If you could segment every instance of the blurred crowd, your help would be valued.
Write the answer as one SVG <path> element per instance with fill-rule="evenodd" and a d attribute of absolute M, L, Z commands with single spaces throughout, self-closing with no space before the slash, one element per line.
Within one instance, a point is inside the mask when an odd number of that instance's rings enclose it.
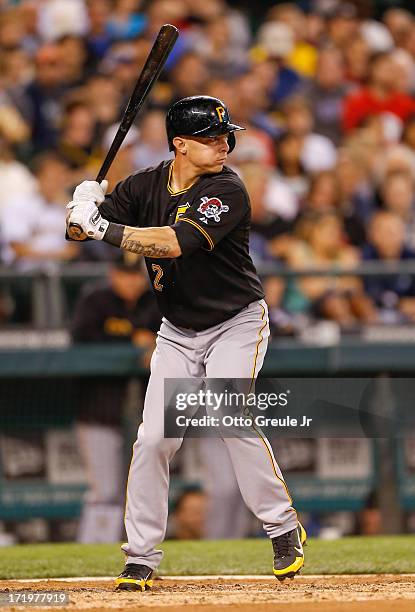
<path fill-rule="evenodd" d="M 110 188 L 134 171 L 170 157 L 163 124 L 167 106 L 181 97 L 197 94 L 219 96 L 229 107 L 233 121 L 248 128 L 237 135 L 237 145 L 228 162 L 243 178 L 252 202 L 251 252 L 257 266 L 274 263 L 294 270 L 332 268 L 349 271 L 351 275 L 289 278 L 268 274 L 264 280 L 274 335 L 295 334 L 319 319 L 334 321 L 340 330 L 351 333 L 366 324 L 415 322 L 415 281 L 411 274 L 362 278 L 352 273 L 363 262 L 397 262 L 415 259 L 415 14 L 395 6 L 379 13 L 374 2 L 364 1 L 311 0 L 307 3 L 265 3 L 262 20 L 253 19 L 243 3 L 214 0 L 0 0 L 0 243 L 2 264 L 30 268 L 46 261 L 111 260 L 117 256 L 113 248 L 101 243 L 75 244 L 64 240 L 65 205 L 77 183 L 94 177 L 112 139 L 129 96 L 155 36 L 163 22 L 177 25 L 181 35 L 144 112 L 128 135 L 110 171 Z"/>

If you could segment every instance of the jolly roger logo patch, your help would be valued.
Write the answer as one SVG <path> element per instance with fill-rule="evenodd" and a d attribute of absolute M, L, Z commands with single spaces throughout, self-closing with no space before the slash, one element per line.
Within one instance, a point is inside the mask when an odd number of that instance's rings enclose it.
<path fill-rule="evenodd" d="M 202 201 L 197 210 L 204 216 L 199 219 L 207 224 L 209 219 L 213 219 L 216 223 L 220 221 L 220 215 L 229 211 L 229 207 L 223 204 L 219 198 L 215 197 L 210 198 L 206 196 L 201 197 Z"/>

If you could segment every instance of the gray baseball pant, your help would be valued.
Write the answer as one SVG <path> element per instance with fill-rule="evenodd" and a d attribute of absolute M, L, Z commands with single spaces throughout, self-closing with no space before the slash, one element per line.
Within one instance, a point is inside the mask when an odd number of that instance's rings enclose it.
<path fill-rule="evenodd" d="M 151 362 L 151 374 L 144 403 L 143 420 L 138 430 L 138 437 L 134 445 L 127 486 L 125 521 L 128 542 L 121 547 L 126 554 L 126 563 L 143 564 L 154 569 L 161 563 L 163 552 L 154 548 L 165 538 L 168 512 L 169 462 L 182 444 L 182 438 L 164 438 L 164 378 L 216 378 L 255 379 L 262 366 L 269 337 L 268 311 L 265 301 L 261 300 L 250 304 L 229 320 L 200 332 L 195 332 L 176 327 L 164 318 L 157 339 L 157 344 Z M 292 505 L 292 501 L 268 440 L 259 431 L 255 437 L 223 438 L 231 459 L 242 496 L 247 506 L 262 523 L 268 536 L 273 538 L 297 527 L 297 515 Z"/>

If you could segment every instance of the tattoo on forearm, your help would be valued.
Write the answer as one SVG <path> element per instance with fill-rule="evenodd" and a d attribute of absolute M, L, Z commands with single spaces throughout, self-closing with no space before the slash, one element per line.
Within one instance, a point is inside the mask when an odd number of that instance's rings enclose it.
<path fill-rule="evenodd" d="M 117 247 L 121 247 L 125 225 L 122 225 L 110 222 L 103 239 L 106 242 L 112 245 Z"/>
<path fill-rule="evenodd" d="M 132 228 L 128 226 L 124 228 L 123 237 L 121 243 L 121 248 L 146 257 L 171 257 L 171 246 L 165 236 L 164 228 Z"/>
<path fill-rule="evenodd" d="M 170 250 L 170 246 L 166 246 L 156 245 L 155 243 L 148 245 L 143 245 L 140 241 L 136 240 L 126 239 L 124 238 L 121 243 L 121 248 L 146 257 L 165 257 L 169 254 Z"/>
<path fill-rule="evenodd" d="M 152 228 L 144 229 L 146 233 L 143 235 L 143 229 L 139 228 L 133 228 L 123 225 L 110 222 L 103 239 L 110 244 L 145 257 L 169 257 L 171 253 L 171 246 L 167 244 L 159 244 L 160 238 L 154 236 L 154 232 L 147 234 Z M 144 244 L 142 236 L 144 237 L 144 242 L 150 242 L 150 244 Z"/>

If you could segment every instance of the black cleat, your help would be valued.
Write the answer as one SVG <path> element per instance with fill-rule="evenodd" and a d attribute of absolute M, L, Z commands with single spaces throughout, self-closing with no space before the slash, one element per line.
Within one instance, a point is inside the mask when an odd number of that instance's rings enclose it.
<path fill-rule="evenodd" d="M 150 590 L 153 585 L 152 574 L 153 574 L 153 570 L 144 565 L 130 563 L 125 566 L 124 571 L 119 575 L 115 582 L 116 586 L 116 590 L 137 591 L 143 592 L 146 590 Z"/>
<path fill-rule="evenodd" d="M 299 522 L 297 528 L 272 539 L 274 554 L 274 563 L 273 572 L 277 579 L 281 581 L 287 578 L 293 579 L 296 574 L 300 571 L 304 564 L 304 558 L 303 545 L 306 545 L 306 531 Z"/>

